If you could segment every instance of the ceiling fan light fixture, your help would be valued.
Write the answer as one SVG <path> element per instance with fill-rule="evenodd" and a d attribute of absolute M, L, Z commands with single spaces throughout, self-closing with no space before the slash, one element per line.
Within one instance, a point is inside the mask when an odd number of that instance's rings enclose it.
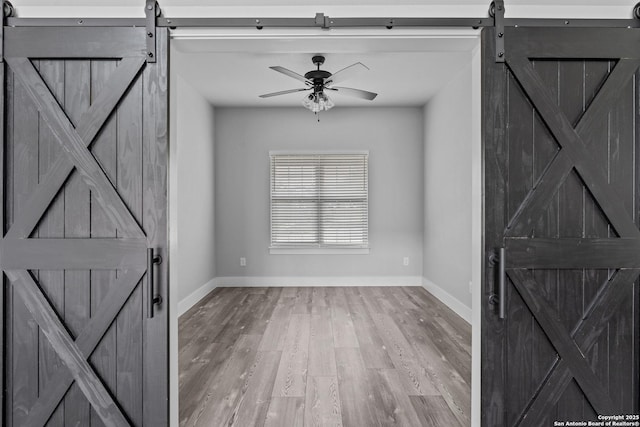
<path fill-rule="evenodd" d="M 281 66 L 275 66 L 269 67 L 273 70 L 303 82 L 306 87 L 302 88 L 286 90 L 259 95 L 262 98 L 267 98 L 304 91 L 313 91 L 302 99 L 302 105 L 317 115 L 322 111 L 327 111 L 335 106 L 333 100 L 326 95 L 325 90 L 331 90 L 346 95 L 370 101 L 372 101 L 378 95 L 375 93 L 353 88 L 333 86 L 333 84 L 349 79 L 359 72 L 365 70 L 369 70 L 369 68 L 359 62 L 351 65 L 340 70 L 335 73 L 319 69 L 325 60 L 324 56 L 316 55 L 311 59 L 317 68 L 302 75 Z"/>
<path fill-rule="evenodd" d="M 323 92 L 315 92 L 305 97 L 302 101 L 302 105 L 306 108 L 310 110 L 315 113 L 322 111 L 327 111 L 335 106 L 334 102 Z"/>
<path fill-rule="evenodd" d="M 324 109 L 326 111 L 334 107 L 336 105 L 335 104 L 331 98 L 323 92 L 322 91 L 321 96 L 320 104 Z"/>

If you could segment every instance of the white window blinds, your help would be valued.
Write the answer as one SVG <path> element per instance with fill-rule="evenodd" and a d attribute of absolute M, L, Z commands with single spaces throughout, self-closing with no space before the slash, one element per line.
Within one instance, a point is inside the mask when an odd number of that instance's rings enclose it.
<path fill-rule="evenodd" d="M 333 247 L 346 248 L 368 248 L 368 153 L 306 154 L 271 154 L 271 247 L 329 248 Z"/>

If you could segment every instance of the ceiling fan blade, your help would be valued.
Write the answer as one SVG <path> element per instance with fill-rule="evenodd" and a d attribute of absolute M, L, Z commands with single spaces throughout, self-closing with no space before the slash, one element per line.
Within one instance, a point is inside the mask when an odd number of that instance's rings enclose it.
<path fill-rule="evenodd" d="M 377 94 L 375 93 L 358 89 L 342 87 L 338 87 L 332 86 L 334 87 L 326 87 L 326 89 L 332 90 L 347 95 L 356 97 L 367 100 L 372 100 L 376 98 Z"/>
<path fill-rule="evenodd" d="M 261 98 L 266 98 L 292 93 L 310 90 L 312 88 L 302 88 L 298 89 L 294 89 L 276 92 L 265 94 L 258 96 Z"/>
<path fill-rule="evenodd" d="M 338 83 L 346 80 L 356 75 L 365 70 L 369 70 L 370 69 L 363 64 L 359 62 L 351 65 L 338 71 L 331 76 L 327 81 L 327 83 Z"/>
<path fill-rule="evenodd" d="M 272 66 L 271 69 L 278 72 L 282 73 L 297 80 L 301 81 L 308 84 L 312 84 L 312 82 L 311 82 L 303 76 L 295 72 L 283 67 L 279 66 Z"/>

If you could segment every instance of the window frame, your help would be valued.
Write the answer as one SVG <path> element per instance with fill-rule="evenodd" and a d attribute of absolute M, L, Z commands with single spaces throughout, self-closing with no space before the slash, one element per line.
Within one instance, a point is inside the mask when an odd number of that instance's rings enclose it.
<path fill-rule="evenodd" d="M 369 227 L 369 160 L 370 154 L 369 150 L 269 150 L 269 223 L 270 231 L 269 248 L 270 254 L 364 254 L 368 254 L 370 250 Z M 367 237 L 366 244 L 356 244 L 352 245 L 344 244 L 326 244 L 318 243 L 306 245 L 302 244 L 294 245 L 279 244 L 273 245 L 273 186 L 274 182 L 273 169 L 273 157 L 278 155 L 305 156 L 342 155 L 366 155 L 366 211 L 367 215 L 366 224 Z"/>

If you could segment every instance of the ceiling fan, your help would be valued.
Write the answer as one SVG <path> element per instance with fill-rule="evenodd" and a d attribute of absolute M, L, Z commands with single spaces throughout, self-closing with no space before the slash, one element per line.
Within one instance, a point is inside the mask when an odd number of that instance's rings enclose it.
<path fill-rule="evenodd" d="M 370 69 L 363 64 L 358 62 L 347 67 L 333 74 L 319 68 L 325 61 L 325 56 L 317 55 L 312 58 L 313 63 L 318 68 L 302 75 L 281 66 L 273 66 L 269 68 L 305 83 L 306 88 L 292 89 L 260 95 L 261 98 L 265 98 L 299 92 L 308 91 L 312 92 L 303 99 L 302 104 L 315 113 L 332 108 L 335 104 L 327 95 L 324 91 L 331 91 L 371 101 L 376 98 L 377 94 L 372 92 L 346 87 L 334 86 L 335 83 L 339 83 L 352 77 L 359 72 Z"/>

